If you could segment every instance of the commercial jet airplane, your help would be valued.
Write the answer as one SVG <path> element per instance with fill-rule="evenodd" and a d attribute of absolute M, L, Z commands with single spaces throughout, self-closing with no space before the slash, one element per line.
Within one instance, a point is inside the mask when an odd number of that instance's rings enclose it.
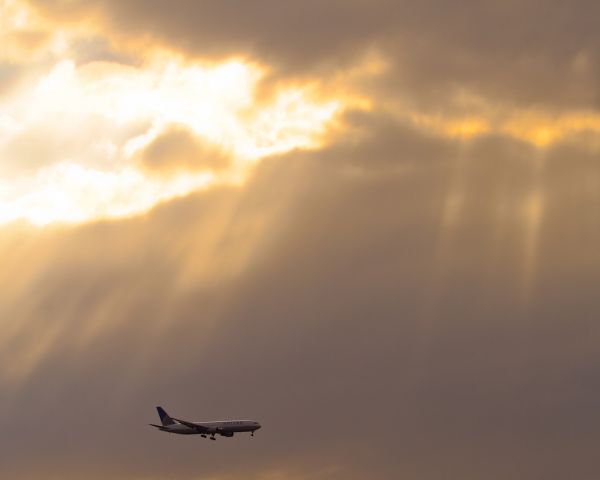
<path fill-rule="evenodd" d="M 162 425 L 149 424 L 162 431 L 171 433 L 189 435 L 198 434 L 205 439 L 209 435 L 211 440 L 215 440 L 215 435 L 218 434 L 225 437 L 233 437 L 234 433 L 249 432 L 254 436 L 254 432 L 262 427 L 258 422 L 245 420 L 202 422 L 191 422 L 170 417 L 164 409 L 160 405 L 157 409 Z"/>

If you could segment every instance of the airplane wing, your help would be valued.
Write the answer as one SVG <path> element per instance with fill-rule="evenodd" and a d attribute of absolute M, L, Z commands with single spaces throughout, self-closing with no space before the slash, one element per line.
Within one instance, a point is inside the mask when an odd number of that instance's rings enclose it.
<path fill-rule="evenodd" d="M 198 425 L 194 423 L 179 419 L 175 418 L 172 419 L 174 420 L 181 424 L 197 431 L 201 433 L 210 433 L 210 431 L 208 428 Z"/>

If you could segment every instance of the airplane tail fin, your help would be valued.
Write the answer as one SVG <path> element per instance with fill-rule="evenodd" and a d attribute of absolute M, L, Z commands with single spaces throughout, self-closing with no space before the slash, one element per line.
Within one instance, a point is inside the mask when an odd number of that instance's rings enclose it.
<path fill-rule="evenodd" d="M 158 406 L 156 408 L 158 412 L 161 422 L 163 426 L 167 426 L 172 425 L 176 423 L 167 413 L 162 407 Z"/>

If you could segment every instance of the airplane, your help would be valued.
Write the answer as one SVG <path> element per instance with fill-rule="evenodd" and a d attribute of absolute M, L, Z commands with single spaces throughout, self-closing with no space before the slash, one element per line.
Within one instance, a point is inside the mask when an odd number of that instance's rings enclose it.
<path fill-rule="evenodd" d="M 224 421 L 202 422 L 191 422 L 171 417 L 162 407 L 158 406 L 157 409 L 162 425 L 150 424 L 152 426 L 166 432 L 170 433 L 188 435 L 198 434 L 205 438 L 210 437 L 211 440 L 216 440 L 215 435 L 218 434 L 225 437 L 233 437 L 234 433 L 249 432 L 254 436 L 254 432 L 262 427 L 258 422 L 245 420 Z"/>

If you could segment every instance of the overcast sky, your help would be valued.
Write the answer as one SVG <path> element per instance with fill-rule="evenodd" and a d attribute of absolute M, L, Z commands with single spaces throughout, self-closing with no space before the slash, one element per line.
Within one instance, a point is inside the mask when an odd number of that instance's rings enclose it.
<path fill-rule="evenodd" d="M 600 378 L 600 43 L 598 2 L 383 0 L 276 1 L 192 0 L 0 0 L 0 477 L 12 480 L 393 480 L 538 480 L 590 479 L 598 477 Z M 264 425 L 254 438 L 246 434 L 215 441 L 156 432 L 156 404 L 179 418 L 195 421 L 246 418 Z"/>

